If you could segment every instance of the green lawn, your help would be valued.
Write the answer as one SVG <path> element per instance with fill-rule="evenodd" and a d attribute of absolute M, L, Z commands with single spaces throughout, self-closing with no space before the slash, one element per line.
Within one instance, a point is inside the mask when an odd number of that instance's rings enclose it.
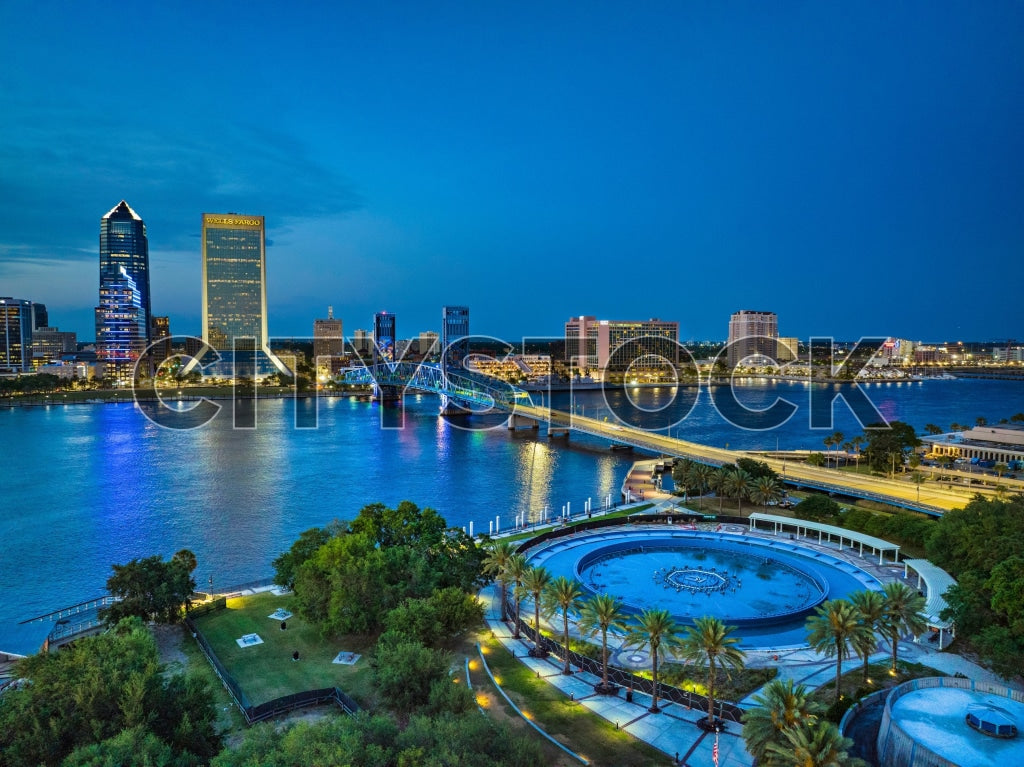
<path fill-rule="evenodd" d="M 621 730 L 616 730 L 613 724 L 591 712 L 578 702 L 570 700 L 555 687 L 537 676 L 515 658 L 496 640 L 481 640 L 489 667 L 510 697 L 536 724 L 565 745 L 588 758 L 592 764 L 625 767 L 670 764 L 672 758 Z M 473 685 L 488 710 L 498 706 L 511 717 L 518 717 L 504 703 L 480 668 L 478 659 L 471 666 Z M 553 762 L 577 764 L 548 744 Z"/>
<path fill-rule="evenodd" d="M 647 503 L 641 505 L 608 513 L 595 518 L 577 519 L 570 523 L 567 527 L 574 527 L 585 522 L 590 522 L 596 519 L 604 520 L 625 517 L 644 512 L 652 508 L 654 504 Z M 560 529 L 548 527 L 537 530 L 500 538 L 495 540 L 512 542 L 516 542 L 533 538 L 552 529 Z"/>
<path fill-rule="evenodd" d="M 365 654 L 373 643 L 372 637 L 350 636 L 324 639 L 316 629 L 296 614 L 287 620 L 287 630 L 281 631 L 279 621 L 266 617 L 280 607 L 295 613 L 291 597 L 279 597 L 267 593 L 228 600 L 227 608 L 197 618 L 196 623 L 222 663 L 240 686 L 254 706 L 281 696 L 312 689 L 337 686 L 363 705 L 371 704 L 374 696 L 369 684 L 369 661 Z M 339 651 L 364 654 L 354 666 L 331 663 Z M 240 648 L 235 640 L 249 633 L 259 634 L 264 644 Z M 298 650 L 300 661 L 293 661 L 292 653 Z"/>

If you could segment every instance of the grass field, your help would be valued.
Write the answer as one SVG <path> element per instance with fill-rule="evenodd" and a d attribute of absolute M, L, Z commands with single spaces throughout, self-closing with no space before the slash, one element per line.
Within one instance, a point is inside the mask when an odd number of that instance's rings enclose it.
<path fill-rule="evenodd" d="M 486 648 L 488 666 L 513 701 L 525 711 L 536 724 L 558 740 L 589 759 L 592 764 L 625 767 L 671 764 L 671 758 L 656 749 L 621 730 L 616 730 L 613 724 L 591 712 L 578 702 L 570 700 L 556 688 L 543 679 L 538 679 L 530 669 L 512 656 L 500 643 L 492 639 L 481 639 L 481 645 Z M 471 678 L 478 697 L 492 716 L 499 710 L 514 726 L 519 718 L 498 694 L 482 669 L 478 659 L 471 662 Z M 552 764 L 579 764 L 536 735 Z M 526 727 L 521 731 L 532 732 Z"/>
<path fill-rule="evenodd" d="M 368 681 L 370 670 L 365 652 L 372 646 L 372 637 L 348 636 L 324 639 L 316 629 L 296 614 L 287 620 L 287 630 L 282 631 L 278 620 L 267 617 L 279 607 L 293 612 L 292 597 L 279 597 L 266 593 L 253 596 L 227 600 L 227 608 L 197 618 L 196 623 L 220 660 L 254 705 L 286 695 L 312 689 L 337 686 L 362 705 L 372 704 L 374 697 Z M 341 651 L 364 654 L 355 665 L 332 664 L 332 660 Z M 249 633 L 259 634 L 264 644 L 241 648 L 235 640 Z M 293 661 L 293 651 L 299 651 L 300 661 Z"/>

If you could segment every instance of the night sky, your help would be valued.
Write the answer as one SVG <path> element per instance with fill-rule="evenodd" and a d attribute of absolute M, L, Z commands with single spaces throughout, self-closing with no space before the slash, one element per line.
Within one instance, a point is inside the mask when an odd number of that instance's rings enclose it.
<path fill-rule="evenodd" d="M 90 340 L 98 287 L 98 219 L 124 197 L 148 224 L 154 313 L 171 315 L 174 333 L 200 331 L 200 213 L 230 211 L 266 215 L 271 335 L 307 335 L 330 303 L 350 334 L 383 308 L 398 314 L 399 336 L 437 328 L 442 303 L 468 303 L 475 333 L 557 335 L 569 315 L 679 320 L 683 339 L 724 339 L 730 313 L 739 309 L 775 310 L 781 335 L 852 338 L 873 334 L 937 341 L 1024 338 L 1024 5 L 1018 2 L 552 3 L 2 3 L 0 7 L 0 293 L 47 303 L 51 322 Z"/>

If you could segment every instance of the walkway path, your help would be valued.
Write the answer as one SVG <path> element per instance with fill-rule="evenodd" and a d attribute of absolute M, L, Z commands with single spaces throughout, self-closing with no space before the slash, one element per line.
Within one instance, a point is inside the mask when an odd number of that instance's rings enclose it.
<path fill-rule="evenodd" d="M 696 723 L 705 713 L 662 701 L 663 713 L 653 714 L 647 711 L 652 697 L 635 691 L 633 702 L 629 703 L 619 696 L 602 696 L 594 694 L 594 685 L 601 681 L 597 675 L 581 672 L 568 676 L 562 674 L 562 663 L 558 658 L 536 659 L 527 655 L 531 643 L 524 639 L 513 639 L 508 627 L 500 620 L 500 599 L 498 587 L 488 586 L 479 595 L 485 606 L 485 618 L 495 637 L 526 666 L 539 674 L 569 697 L 637 738 L 645 741 L 668 755 L 670 761 L 678 755 L 681 764 L 694 767 L 712 764 L 714 737 L 697 728 Z M 729 731 L 722 733 L 719 739 L 719 767 L 749 767 L 754 762 L 746 750 L 737 725 L 729 725 Z"/>

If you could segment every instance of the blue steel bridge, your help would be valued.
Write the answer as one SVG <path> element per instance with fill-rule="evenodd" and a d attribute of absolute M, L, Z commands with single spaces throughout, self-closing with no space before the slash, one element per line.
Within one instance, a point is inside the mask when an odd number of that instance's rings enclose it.
<path fill-rule="evenodd" d="M 398 362 L 347 368 L 335 379 L 340 383 L 371 385 L 382 400 L 398 400 L 407 389 L 438 394 L 442 399 L 442 412 L 448 412 L 449 403 L 474 412 L 500 411 L 509 414 L 509 428 L 546 424 L 549 435 L 567 434 L 570 430 L 662 455 L 687 459 L 713 466 L 732 464 L 740 457 L 749 457 L 763 461 L 776 470 L 785 484 L 798 488 L 814 489 L 837 495 L 872 500 L 937 516 L 950 509 L 965 506 L 971 496 L 930 483 L 926 489 L 909 482 L 818 467 L 755 453 L 724 449 L 670 437 L 617 422 L 613 423 L 535 405 L 527 392 L 501 380 L 467 371 L 452 372 L 437 365 Z"/>

